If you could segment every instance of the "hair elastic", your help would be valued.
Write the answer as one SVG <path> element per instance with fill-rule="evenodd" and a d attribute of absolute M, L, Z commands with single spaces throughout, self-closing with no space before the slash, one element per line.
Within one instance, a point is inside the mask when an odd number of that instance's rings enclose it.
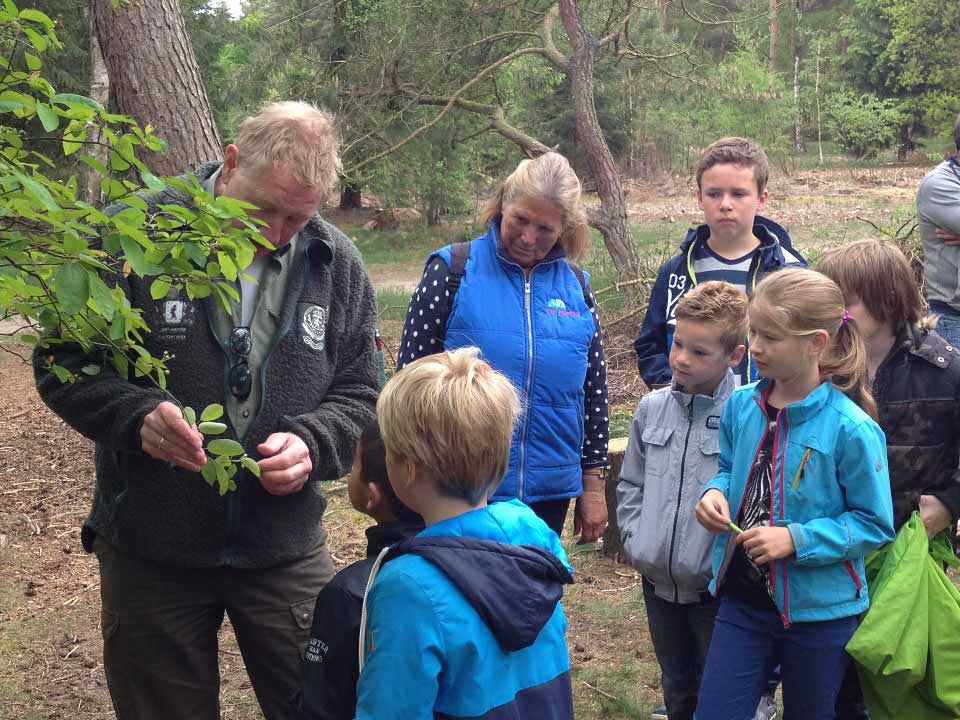
<path fill-rule="evenodd" d="M 847 308 L 844 308 L 841 324 L 845 326 L 847 325 L 852 316 Z"/>

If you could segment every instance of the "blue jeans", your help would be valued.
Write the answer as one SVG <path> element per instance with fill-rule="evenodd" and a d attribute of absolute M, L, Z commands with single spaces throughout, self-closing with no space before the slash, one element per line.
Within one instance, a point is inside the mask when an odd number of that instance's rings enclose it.
<path fill-rule="evenodd" d="M 668 601 L 656 596 L 653 584 L 643 579 L 643 592 L 651 638 L 661 671 L 661 682 L 669 720 L 692 720 L 696 708 L 701 677 L 709 648 L 719 601 L 705 593 L 700 603 L 682 604 Z"/>
<path fill-rule="evenodd" d="M 950 343 L 953 347 L 960 348 L 960 314 L 950 306 L 937 302 L 931 302 L 929 310 L 939 316 L 936 328 L 937 333 Z"/>
<path fill-rule="evenodd" d="M 727 596 L 721 599 L 709 653 L 704 671 L 696 714 L 697 720 L 750 720 L 754 715 L 759 699 L 766 689 L 773 666 L 780 663 L 784 705 L 784 720 L 831 720 L 836 717 L 835 708 L 838 693 L 850 660 L 844 648 L 860 622 L 856 616 L 821 622 L 795 623 L 785 629 L 776 610 L 758 610 Z"/>

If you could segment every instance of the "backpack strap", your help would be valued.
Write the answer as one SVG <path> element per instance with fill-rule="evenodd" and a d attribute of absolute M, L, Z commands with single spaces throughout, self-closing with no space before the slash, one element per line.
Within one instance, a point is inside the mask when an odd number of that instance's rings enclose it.
<path fill-rule="evenodd" d="M 470 256 L 471 248 L 471 241 L 463 241 L 451 244 L 451 263 L 449 269 L 447 284 L 447 289 L 449 293 L 448 307 L 452 308 L 454 298 L 460 286 L 465 270 L 465 266 Z"/>
<path fill-rule="evenodd" d="M 587 286 L 585 276 L 583 270 L 577 265 L 571 262 L 568 265 L 575 275 L 580 285 L 584 300 L 588 307 L 593 308 L 593 305 L 591 301 L 590 296 L 587 290 Z"/>

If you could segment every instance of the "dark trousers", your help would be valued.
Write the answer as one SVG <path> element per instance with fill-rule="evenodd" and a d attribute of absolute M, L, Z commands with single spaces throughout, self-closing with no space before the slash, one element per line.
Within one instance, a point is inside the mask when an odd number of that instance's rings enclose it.
<path fill-rule="evenodd" d="M 571 499 L 566 497 L 565 499 L 547 500 L 529 504 L 529 506 L 534 512 L 540 518 L 561 538 Z"/>
<path fill-rule="evenodd" d="M 711 640 L 718 603 L 716 599 L 705 593 L 702 602 L 690 604 L 681 604 L 668 601 L 657 596 L 653 584 L 643 578 L 643 592 L 650 634 L 661 671 L 661 683 L 669 720 L 692 720 L 696 708 L 701 679 Z"/>
<path fill-rule="evenodd" d="M 860 684 L 859 677 L 855 663 L 851 661 L 840 689 L 836 706 L 838 720 L 869 720 L 869 714 Z"/>
<path fill-rule="evenodd" d="M 267 720 L 284 720 L 292 715 L 292 699 L 299 686 L 301 657 L 308 638 L 316 595 L 335 573 L 326 545 L 305 558 L 271 569 L 201 568 L 180 568 L 155 564 L 120 551 L 98 538 L 94 547 L 100 566 L 104 666 L 117 720 L 219 720 L 218 632 L 225 612 L 229 615 L 256 697 Z"/>
<path fill-rule="evenodd" d="M 767 687 L 772 670 L 779 662 L 781 669 L 785 720 L 828 720 L 836 717 L 835 704 L 850 659 L 844 648 L 859 624 L 856 616 L 821 622 L 795 623 L 785 629 L 776 610 L 752 608 L 726 595 L 721 600 L 702 682 L 696 716 L 697 720 L 749 720 L 754 717 L 759 699 Z"/>

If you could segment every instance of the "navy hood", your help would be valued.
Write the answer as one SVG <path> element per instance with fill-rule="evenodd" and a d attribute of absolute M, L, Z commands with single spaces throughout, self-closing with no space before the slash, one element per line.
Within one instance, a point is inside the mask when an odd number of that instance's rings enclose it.
<path fill-rule="evenodd" d="M 554 612 L 563 594 L 563 584 L 573 584 L 573 576 L 563 562 L 548 550 L 532 545 L 517 545 L 461 536 L 428 536 L 412 538 L 392 548 L 384 559 L 384 563 L 405 554 L 418 555 L 438 567 L 457 587 L 488 626 L 502 648 L 507 651 L 516 651 L 531 646 Z"/>
<path fill-rule="evenodd" d="M 753 233 L 760 241 L 762 250 L 775 249 L 779 244 L 780 248 L 785 249 L 805 262 L 798 251 L 794 249 L 791 239 L 786 229 L 775 221 L 760 215 L 756 215 L 754 220 Z M 680 251 L 685 253 L 693 242 L 705 242 L 710 235 L 709 226 L 705 223 L 689 229 L 685 238 L 680 247 Z"/>

